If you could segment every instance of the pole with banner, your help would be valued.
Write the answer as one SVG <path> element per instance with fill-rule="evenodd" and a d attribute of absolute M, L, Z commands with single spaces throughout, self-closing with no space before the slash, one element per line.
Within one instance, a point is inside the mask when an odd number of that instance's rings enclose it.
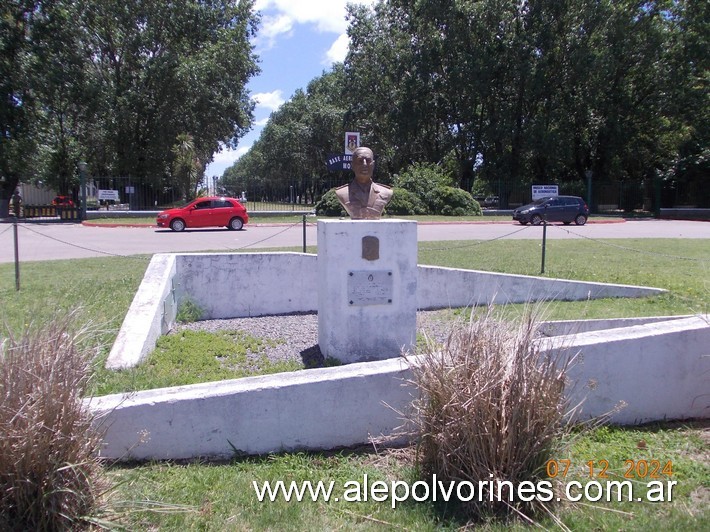
<path fill-rule="evenodd" d="M 360 132 L 346 132 L 345 135 L 344 154 L 352 156 L 354 152 L 360 145 Z"/>
<path fill-rule="evenodd" d="M 344 148 L 343 153 L 337 153 L 329 154 L 326 164 L 329 171 L 333 172 L 350 170 L 351 168 L 352 156 L 354 152 L 360 145 L 360 132 L 346 132 L 344 139 Z"/>

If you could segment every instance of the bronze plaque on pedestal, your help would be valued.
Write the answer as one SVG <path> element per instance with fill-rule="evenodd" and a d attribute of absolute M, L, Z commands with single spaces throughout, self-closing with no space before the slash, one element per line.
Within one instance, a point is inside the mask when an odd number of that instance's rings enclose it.
<path fill-rule="evenodd" d="M 362 238 L 362 258 L 366 260 L 374 261 L 379 259 L 379 238 L 372 236 L 366 236 Z"/>

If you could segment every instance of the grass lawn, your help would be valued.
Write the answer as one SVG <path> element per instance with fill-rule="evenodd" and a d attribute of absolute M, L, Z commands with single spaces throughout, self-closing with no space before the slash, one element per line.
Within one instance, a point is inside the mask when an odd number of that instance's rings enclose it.
<path fill-rule="evenodd" d="M 260 487 L 265 480 L 335 481 L 337 493 L 346 481 L 361 480 L 366 473 L 371 481 L 416 480 L 412 459 L 413 449 L 375 451 L 371 448 L 333 453 L 296 453 L 236 459 L 226 463 L 155 463 L 111 466 L 107 472 L 116 485 L 107 518 L 117 520 L 129 529 L 239 530 L 276 529 L 322 530 L 339 528 L 349 530 L 390 529 L 422 530 L 457 529 L 464 525 L 452 507 L 426 502 L 404 502 L 393 510 L 388 504 L 371 500 L 359 502 L 259 502 L 251 485 L 255 480 Z M 560 504 L 557 514 L 565 526 L 575 529 L 609 529 L 642 530 L 661 527 L 683 530 L 710 529 L 710 478 L 707 423 L 670 424 L 628 428 L 603 427 L 575 438 L 559 454 L 558 460 L 571 460 L 566 480 L 589 481 L 589 461 L 597 473 L 606 460 L 611 479 L 622 479 L 627 467 L 625 460 L 672 463 L 672 480 L 678 482 L 671 502 L 644 502 Z M 644 299 L 549 303 L 549 319 L 710 313 L 710 240 L 672 240 L 593 241 L 581 240 L 548 241 L 545 276 L 651 286 L 668 289 L 668 294 Z M 98 352 L 95 382 L 107 391 L 115 385 L 101 367 L 150 259 L 138 256 L 22 263 L 22 291 L 14 291 L 14 264 L 0 264 L 0 324 L 15 332 L 73 310 L 78 323 L 91 328 L 89 339 Z M 503 241 L 483 242 L 428 242 L 419 245 L 419 263 L 533 275 L 540 273 L 539 241 Z M 641 495 L 650 472 L 635 470 L 633 481 Z M 525 525 L 492 521 L 478 525 L 490 531 Z M 541 516 L 538 522 L 547 529 L 557 527 L 554 518 Z"/>

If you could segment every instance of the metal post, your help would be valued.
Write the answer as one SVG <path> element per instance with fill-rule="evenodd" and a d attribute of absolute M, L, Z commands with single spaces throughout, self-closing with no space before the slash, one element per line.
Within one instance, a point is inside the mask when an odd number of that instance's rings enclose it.
<path fill-rule="evenodd" d="M 585 170 L 585 175 L 587 179 L 587 202 L 591 214 L 592 208 L 592 179 L 593 173 L 591 169 Z"/>
<path fill-rule="evenodd" d="M 306 253 L 306 215 L 303 215 L 302 219 L 303 229 L 303 253 Z"/>
<path fill-rule="evenodd" d="M 87 163 L 81 160 L 78 164 L 80 179 L 81 205 L 80 218 L 83 222 L 87 217 L 86 208 L 86 175 Z"/>
<path fill-rule="evenodd" d="M 20 291 L 20 280 L 19 257 L 18 237 L 17 228 L 17 217 L 16 215 L 13 226 L 14 242 L 14 248 L 15 270 L 15 277 L 16 291 Z"/>
<path fill-rule="evenodd" d="M 546 206 L 543 216 L 543 230 L 542 247 L 542 251 L 541 274 L 544 274 L 545 270 L 545 266 L 546 244 L 546 230 L 547 226 L 546 211 Z"/>
<path fill-rule="evenodd" d="M 656 170 L 654 170 L 653 173 L 654 200 L 654 215 L 656 218 L 660 218 L 661 201 L 662 193 L 662 183 L 660 178 Z"/>

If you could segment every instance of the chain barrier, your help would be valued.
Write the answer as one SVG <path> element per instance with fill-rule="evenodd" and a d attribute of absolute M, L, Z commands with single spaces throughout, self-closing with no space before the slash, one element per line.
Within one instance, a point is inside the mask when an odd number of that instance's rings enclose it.
<path fill-rule="evenodd" d="M 129 258 L 139 260 L 145 260 L 147 257 L 137 257 L 133 255 L 123 255 L 87 247 L 76 244 L 54 237 L 48 235 L 30 228 L 23 224 L 17 224 L 20 226 L 33 233 L 51 240 L 79 249 L 109 256 L 124 258 Z M 224 248 L 228 251 L 235 251 L 249 248 L 253 246 L 267 241 L 297 226 L 301 226 L 301 222 L 297 222 L 272 235 L 258 241 L 250 243 L 240 247 L 232 248 Z M 1 234 L 2 234 L 10 228 L 6 228 Z"/>
<path fill-rule="evenodd" d="M 673 259 L 690 261 L 705 262 L 710 261 L 710 258 L 703 259 L 703 258 L 686 257 L 674 255 L 651 251 L 636 249 L 606 241 L 600 240 L 574 232 L 564 227 L 552 224 L 548 224 L 548 227 L 552 227 L 568 234 L 582 239 L 591 241 L 597 244 L 622 250 L 635 253 Z"/>
<path fill-rule="evenodd" d="M 76 244 L 54 237 L 53 237 L 30 228 L 24 224 L 19 224 L 17 225 L 33 233 L 51 240 L 79 249 L 114 257 L 127 258 L 137 260 L 149 260 L 149 257 L 143 257 L 132 255 L 123 255 L 87 247 Z"/>
<path fill-rule="evenodd" d="M 301 222 L 298 222 L 288 226 L 284 229 L 280 231 L 261 240 L 247 244 L 243 246 L 234 248 L 225 248 L 229 251 L 235 251 L 239 250 L 246 249 L 257 244 L 264 242 L 276 237 L 293 228 L 301 225 Z"/>
<path fill-rule="evenodd" d="M 709 261 L 707 259 L 679 256 L 657 252 L 636 249 L 593 238 L 554 224 L 548 224 L 548 226 L 579 238 L 591 241 L 598 244 L 630 252 L 673 259 L 703 262 Z M 436 252 L 472 248 L 509 237 L 537 226 L 524 226 L 511 232 L 486 240 L 480 240 L 465 244 L 425 249 L 420 250 L 420 253 Z M 146 257 L 137 257 L 133 255 L 123 255 L 78 245 L 43 233 L 30 228 L 25 224 L 18 224 L 18 226 L 36 234 L 72 247 L 109 256 L 142 260 L 146 260 Z M 282 230 L 261 240 L 238 247 L 226 248 L 227 251 L 236 251 L 250 248 L 276 237 L 295 227 L 301 226 L 303 222 L 297 222 L 287 226 Z M 8 231 L 13 225 L 8 225 L 0 234 L 1 235 Z M 312 227 L 318 224 L 313 222 L 308 222 L 305 224 Z"/>
<path fill-rule="evenodd" d="M 4 230 L 0 231 L 0 235 L 1 235 L 10 230 L 13 226 L 13 225 L 11 222 Z"/>
<path fill-rule="evenodd" d="M 514 235 L 529 229 L 533 226 L 524 226 L 509 233 L 485 240 L 481 240 L 475 241 L 471 243 L 454 246 L 426 249 L 420 250 L 420 252 L 445 251 L 460 249 L 472 248 L 481 245 L 503 239 Z"/>

